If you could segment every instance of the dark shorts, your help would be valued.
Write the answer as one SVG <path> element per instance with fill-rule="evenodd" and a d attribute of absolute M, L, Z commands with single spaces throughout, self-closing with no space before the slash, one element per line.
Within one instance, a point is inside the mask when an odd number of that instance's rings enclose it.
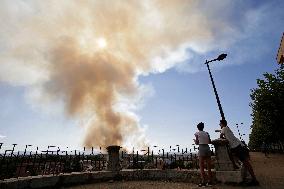
<path fill-rule="evenodd" d="M 199 152 L 198 153 L 199 157 L 210 157 L 211 156 L 211 152 L 208 144 L 199 144 Z"/>
<path fill-rule="evenodd" d="M 249 152 L 247 148 L 240 145 L 236 147 L 231 149 L 231 151 L 233 154 L 234 155 L 239 158 L 239 160 L 243 162 L 245 160 L 249 158 Z"/>

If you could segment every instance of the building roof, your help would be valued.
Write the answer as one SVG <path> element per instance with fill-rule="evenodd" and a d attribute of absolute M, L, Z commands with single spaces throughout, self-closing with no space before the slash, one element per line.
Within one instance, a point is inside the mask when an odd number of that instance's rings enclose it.
<path fill-rule="evenodd" d="M 277 61 L 279 64 L 283 64 L 284 62 L 284 31 L 282 37 L 280 44 L 277 55 Z"/>

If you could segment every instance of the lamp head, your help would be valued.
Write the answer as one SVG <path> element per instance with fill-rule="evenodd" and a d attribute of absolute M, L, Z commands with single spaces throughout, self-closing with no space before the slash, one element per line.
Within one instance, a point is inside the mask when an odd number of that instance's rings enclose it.
<path fill-rule="evenodd" d="M 217 59 L 219 61 L 220 61 L 226 58 L 227 56 L 227 54 L 220 54 Z"/>

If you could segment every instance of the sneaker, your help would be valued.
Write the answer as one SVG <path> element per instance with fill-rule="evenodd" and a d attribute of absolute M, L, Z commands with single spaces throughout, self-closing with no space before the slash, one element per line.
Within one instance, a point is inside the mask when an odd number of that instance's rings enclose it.
<path fill-rule="evenodd" d="M 198 183 L 198 187 L 206 187 L 206 183 L 202 182 L 199 184 Z"/>
<path fill-rule="evenodd" d="M 208 187 L 211 187 L 213 184 L 211 181 L 206 184 Z"/>

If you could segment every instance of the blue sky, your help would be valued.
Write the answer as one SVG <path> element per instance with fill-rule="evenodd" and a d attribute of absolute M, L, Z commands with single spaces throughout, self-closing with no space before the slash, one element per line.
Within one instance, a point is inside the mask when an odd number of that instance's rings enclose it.
<path fill-rule="evenodd" d="M 202 121 L 205 125 L 205 129 L 211 134 L 211 139 L 219 136 L 213 131 L 218 128 L 220 116 L 208 73 L 204 64 L 205 60 L 215 58 L 221 53 L 228 53 L 227 58 L 220 62 L 211 63 L 211 68 L 224 112 L 230 126 L 237 136 L 235 124 L 243 122 L 243 126 L 240 131 L 246 134 L 245 139 L 248 143 L 251 123 L 250 90 L 256 87 L 256 78 L 262 78 L 263 72 L 273 72 L 277 67 L 276 56 L 282 34 L 284 30 L 284 3 L 279 0 L 271 1 L 230 1 L 223 4 L 220 0 L 214 3 L 207 1 L 197 6 L 200 15 L 205 16 L 210 24 L 210 29 L 214 38 L 213 42 L 203 44 L 197 40 L 184 50 L 186 57 L 178 60 L 178 63 L 168 67 L 162 71 L 152 71 L 138 76 L 139 86 L 146 86 L 150 92 L 145 94 L 141 103 L 134 111 L 139 118 L 139 123 L 144 131 L 146 138 L 151 145 L 157 145 L 161 147 L 167 147 L 178 144 L 184 147 L 189 147 L 193 142 L 193 135 L 196 131 L 196 124 Z M 37 108 L 38 104 L 31 103 L 27 96 L 31 89 L 30 85 L 22 85 L 0 79 L 0 136 L 0 141 L 8 145 L 16 142 L 22 146 L 26 144 L 43 147 L 50 145 L 57 145 L 64 147 L 80 148 L 86 131 L 84 127 L 80 126 L 82 120 L 64 114 L 60 103 L 53 104 L 44 110 Z M 220 28 L 222 24 L 226 25 L 225 29 Z M 1 37 L 6 36 L 2 33 Z"/>

